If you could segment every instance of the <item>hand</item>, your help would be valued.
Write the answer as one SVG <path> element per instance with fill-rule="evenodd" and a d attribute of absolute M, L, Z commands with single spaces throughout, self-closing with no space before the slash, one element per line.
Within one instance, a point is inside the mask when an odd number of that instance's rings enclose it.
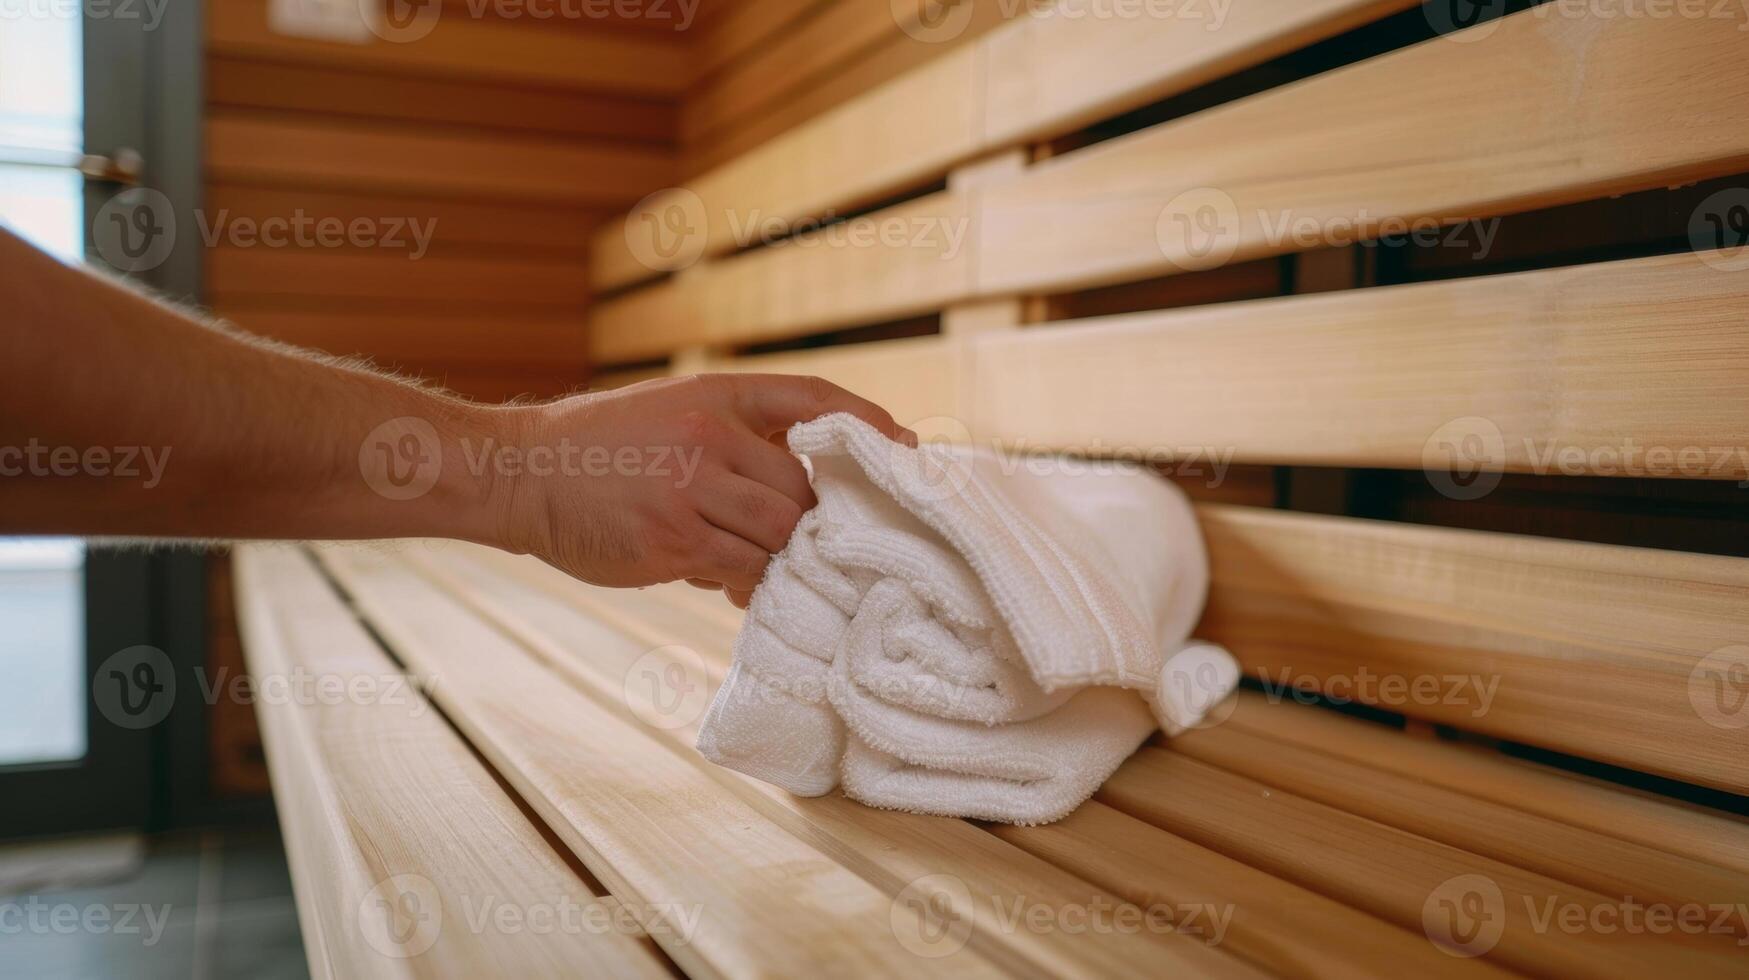
<path fill-rule="evenodd" d="M 891 437 L 916 446 L 916 435 L 898 426 L 885 410 L 818 378 L 724 374 L 665 379 L 521 410 L 516 438 L 526 459 L 537 446 L 553 464 L 501 480 L 493 490 L 505 520 L 502 545 L 531 554 L 586 582 L 619 588 L 682 580 L 722 591 L 744 609 L 773 554 L 783 549 L 800 517 L 816 503 L 802 464 L 781 445 L 789 426 L 835 412 L 849 412 Z"/>

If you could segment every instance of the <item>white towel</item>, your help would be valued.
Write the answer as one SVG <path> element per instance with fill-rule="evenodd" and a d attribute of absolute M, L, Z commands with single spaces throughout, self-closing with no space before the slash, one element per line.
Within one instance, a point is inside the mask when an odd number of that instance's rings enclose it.
<path fill-rule="evenodd" d="M 1028 460 L 961 448 L 901 446 L 849 415 L 833 415 L 791 429 L 789 447 L 808 461 L 819 505 L 805 515 L 757 589 L 734 647 L 734 662 L 702 725 L 697 747 L 710 760 L 808 797 L 842 786 L 848 795 L 871 806 L 1030 825 L 1061 819 L 1086 799 L 1158 727 L 1172 734 L 1196 724 L 1238 684 L 1238 666 L 1219 646 L 1186 642 L 1204 604 L 1208 582 L 1207 557 L 1189 502 L 1175 486 L 1134 466 L 1050 458 Z"/>

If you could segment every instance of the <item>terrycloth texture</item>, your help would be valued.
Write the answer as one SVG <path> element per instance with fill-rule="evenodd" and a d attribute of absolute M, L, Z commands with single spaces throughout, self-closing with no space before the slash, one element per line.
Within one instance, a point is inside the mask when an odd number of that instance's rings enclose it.
<path fill-rule="evenodd" d="M 1172 734 L 1194 725 L 1238 683 L 1238 666 L 1219 646 L 1185 641 L 1200 615 L 1208 585 L 1207 557 L 1190 506 L 1176 486 L 1134 467 L 1060 460 L 1003 459 L 985 451 L 903 447 L 849 415 L 833 415 L 792 429 L 789 447 L 809 461 L 819 505 L 806 515 L 754 594 L 727 676 L 704 721 L 697 745 L 707 758 L 807 797 L 841 786 L 854 799 L 878 807 L 1023 824 L 1054 822 L 1078 806 L 1158 727 Z"/>

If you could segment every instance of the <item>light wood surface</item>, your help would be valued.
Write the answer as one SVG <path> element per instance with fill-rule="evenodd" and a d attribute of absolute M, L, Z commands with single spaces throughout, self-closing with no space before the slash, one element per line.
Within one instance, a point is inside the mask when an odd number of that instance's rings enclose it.
<path fill-rule="evenodd" d="M 967 943 L 1011 974 L 1063 975 L 1078 972 L 1111 975 L 1181 968 L 1197 975 L 1248 976 L 1255 972 L 1198 937 L 1146 930 L 1079 935 L 1060 929 L 1004 928 L 1016 909 L 1091 909 L 1116 903 L 1113 896 L 962 821 L 872 810 L 837 796 L 805 800 L 728 770 L 711 769 L 727 789 L 806 839 L 827 842 L 837 859 L 899 899 L 911 882 L 945 876 L 965 884 L 965 892 L 953 895 L 955 910 L 971 928 Z M 651 650 L 683 645 L 703 663 L 703 674 L 688 680 L 713 690 L 728 666 L 735 618 L 701 613 L 681 584 L 629 592 L 585 586 L 540 563 L 469 546 L 434 554 L 408 553 L 409 560 L 454 598 L 481 613 L 580 685 L 607 698 L 620 698 L 623 673 Z M 697 717 L 676 718 L 651 732 L 689 754 L 703 704 Z"/>
<path fill-rule="evenodd" d="M 691 976 L 806 975 L 833 968 L 886 975 L 904 970 L 925 974 L 986 975 L 994 971 L 968 948 L 938 960 L 918 960 L 899 944 L 894 928 L 921 929 L 914 912 L 730 794 L 724 794 L 702 760 L 659 740 L 560 679 L 523 647 L 390 555 L 358 549 L 323 549 L 320 557 L 394 651 L 412 670 L 437 678 L 433 696 L 465 736 L 616 897 L 640 915 L 652 909 L 696 910 L 698 918 L 692 935 L 651 927 L 651 937 Z"/>
<path fill-rule="evenodd" d="M 1709 723 L 1698 708 L 1706 693 L 1703 660 L 1741 640 L 1749 610 L 1749 560 L 1232 507 L 1206 506 L 1199 509 L 1212 567 L 1211 597 L 1199 634 L 1228 646 L 1249 672 L 1277 686 L 1321 689 L 1420 718 L 1737 792 L 1749 789 L 1749 730 Z"/>
<path fill-rule="evenodd" d="M 1567 475 L 1654 476 L 1742 480 L 1749 476 L 1741 419 L 1749 414 L 1749 340 L 1741 311 L 1749 305 L 1749 277 L 1706 253 L 1663 256 L 1482 278 L 1348 291 L 1053 323 L 953 340 L 933 337 L 728 360 L 723 369 L 819 375 L 915 415 L 952 415 L 975 441 L 1043 450 L 1136 453 L 1206 446 L 1239 462 L 1422 468 L 1470 460 L 1482 469 Z M 649 324 L 686 322 L 700 334 L 699 317 L 728 322 L 731 315 L 669 307 L 684 291 L 646 290 L 595 322 L 594 350 L 609 353 L 641 322 L 640 338 L 662 338 Z M 672 340 L 646 339 L 632 349 L 645 353 Z M 622 324 L 626 334 L 601 335 L 602 324 Z M 948 358 L 961 362 L 960 374 L 942 368 Z"/>
<path fill-rule="evenodd" d="M 976 41 L 958 46 L 688 182 L 708 206 L 708 254 L 721 254 L 733 244 L 722 209 L 746 209 L 791 220 L 855 206 L 940 177 L 956 162 L 1048 132 L 1066 132 L 1096 116 L 1134 108 L 1410 5 L 1412 0 L 1260 0 L 1232 7 L 1231 17 L 1212 32 L 1205 21 L 1167 17 L 1016 17 L 997 24 Z M 598 237 L 593 282 L 603 288 L 623 286 L 655 275 L 629 252 L 621 230 L 609 228 Z M 978 0 L 969 13 L 968 32 L 1011 9 L 998 0 Z"/>
<path fill-rule="evenodd" d="M 1728 18 L 1623 18 L 1588 8 L 1560 17 L 1525 11 L 1479 27 L 1492 33 L 1474 44 L 1440 38 L 1041 163 L 1020 179 L 991 189 L 980 224 L 979 289 L 983 292 L 1070 289 L 1373 237 L 1385 219 L 1431 220 L 1441 225 L 1739 172 L 1749 163 L 1749 34 Z"/>
<path fill-rule="evenodd" d="M 1041 827 L 992 826 L 992 834 L 1074 872 L 1144 908 L 1157 903 L 1204 910 L 1200 916 L 1187 915 L 1188 926 L 1210 930 L 1224 929 L 1220 944 L 1279 976 L 1463 977 L 1510 976 L 1486 961 L 1452 958 L 1421 936 L 1172 834 L 1098 802 L 1088 802 L 1061 822 Z"/>
<path fill-rule="evenodd" d="M 307 557 L 290 546 L 258 546 L 241 549 L 235 558 L 247 655 L 267 741 L 313 975 L 341 977 L 467 977 L 517 962 L 528 974 L 583 972 L 654 978 L 670 975 L 662 961 L 633 933 L 576 929 L 539 934 L 500 927 L 479 918 L 478 906 L 512 909 L 525 916 L 569 902 L 586 909 L 601 902 L 432 706 L 349 613 Z M 333 697 L 335 690 L 368 692 L 369 697 Z M 392 943 L 396 931 L 410 938 L 406 946 Z"/>
<path fill-rule="evenodd" d="M 1173 738 L 1170 749 L 1209 764 L 1327 805 L 1606 895 L 1630 895 L 1643 902 L 1677 908 L 1689 902 L 1716 909 L 1730 908 L 1749 895 L 1749 874 L 1719 867 L 1710 861 L 1681 856 L 1548 817 L 1523 812 L 1512 805 L 1476 799 L 1460 791 L 1432 785 L 1414 776 L 1384 772 L 1363 762 L 1340 759 L 1285 741 L 1255 734 L 1233 726 L 1217 725 Z M 1749 923 L 1727 918 L 1725 925 L 1749 943 Z"/>
<path fill-rule="evenodd" d="M 1263 694 L 1243 690 L 1227 725 L 1263 734 L 1278 742 L 1289 742 L 1343 759 L 1517 809 L 1749 874 L 1749 819 L 1621 787 L 1459 743 L 1403 735 L 1380 725 L 1280 699 L 1273 703 Z"/>
<path fill-rule="evenodd" d="M 1260 869 L 1427 936 L 1424 911 L 1449 891 L 1483 895 L 1477 917 L 1503 926 L 1488 955 L 1516 971 L 1576 977 L 1618 977 L 1625 971 L 1677 969 L 1710 976 L 1732 976 L 1741 966 L 1734 936 L 1659 935 L 1536 927 L 1539 908 L 1620 909 L 1621 900 L 1579 888 L 1306 799 L 1169 751 L 1145 747 L 1119 770 L 1095 798 L 1119 810 Z M 1470 889 L 1471 874 L 1498 888 L 1498 901 L 1482 887 Z"/>
<path fill-rule="evenodd" d="M 1749 414 L 1749 272 L 1727 270 L 1708 253 L 1675 255 L 1479 278 L 1226 304 L 1060 323 L 987 339 L 971 348 L 970 426 L 980 437 L 1046 448 L 1212 446 L 1229 448 L 1241 462 L 1410 468 L 1464 457 L 1487 469 L 1609 475 L 1656 475 L 1743 480 L 1749 473 L 1742 421 Z M 1646 453 L 1656 447 L 1665 472 L 1656 474 Z"/>

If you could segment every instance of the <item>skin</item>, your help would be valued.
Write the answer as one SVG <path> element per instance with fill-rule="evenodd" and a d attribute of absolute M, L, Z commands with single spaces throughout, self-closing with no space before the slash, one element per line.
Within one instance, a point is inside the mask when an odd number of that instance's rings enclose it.
<path fill-rule="evenodd" d="M 917 439 L 877 406 L 820 379 L 767 375 L 705 375 L 667 379 L 535 405 L 484 406 L 353 363 L 255 338 L 152 300 L 122 283 L 60 263 L 0 229 L 0 533 L 248 539 L 456 538 L 534 555 L 588 583 L 626 588 L 679 580 L 724 591 L 742 607 L 813 498 L 802 464 L 780 446 L 788 427 L 833 412 L 849 412 L 911 446 Z"/>

